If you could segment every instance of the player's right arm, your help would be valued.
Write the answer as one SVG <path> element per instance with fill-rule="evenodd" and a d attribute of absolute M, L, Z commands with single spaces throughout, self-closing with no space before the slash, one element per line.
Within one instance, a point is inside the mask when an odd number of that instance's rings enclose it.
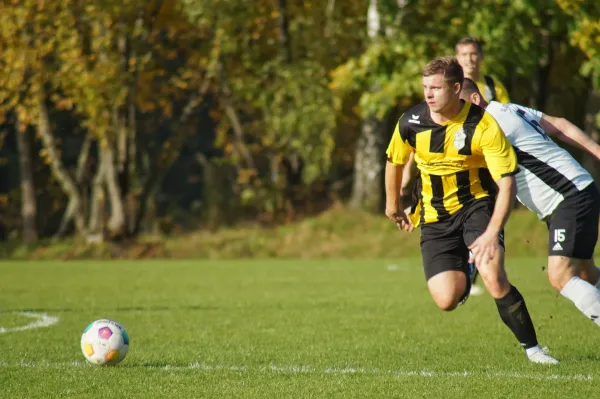
<path fill-rule="evenodd" d="M 402 182 L 401 189 L 401 194 L 403 198 L 410 196 L 409 186 L 414 176 L 416 176 L 416 164 L 414 160 L 414 154 L 415 153 L 411 152 L 408 162 L 404 165 Z"/>
<path fill-rule="evenodd" d="M 540 121 L 540 124 L 548 136 L 553 136 L 564 142 L 584 150 L 600 161 L 600 146 L 590 137 L 575 125 L 566 119 L 565 118 L 555 117 L 543 114 Z"/>
<path fill-rule="evenodd" d="M 387 156 L 387 160 L 385 172 L 386 216 L 393 221 L 401 228 L 406 231 L 411 231 L 414 227 L 404 212 L 401 195 L 403 169 L 405 164 L 408 162 L 412 149 L 401 133 L 401 124 L 399 120 L 392 136 L 390 143 L 386 152 Z"/>

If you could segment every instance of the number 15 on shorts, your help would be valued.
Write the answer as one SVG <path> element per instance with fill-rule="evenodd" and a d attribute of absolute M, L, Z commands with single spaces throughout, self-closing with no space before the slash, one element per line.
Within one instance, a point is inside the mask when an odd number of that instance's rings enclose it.
<path fill-rule="evenodd" d="M 566 229 L 555 229 L 554 232 L 554 242 L 564 242 L 564 241 L 566 237 L 565 235 Z"/>

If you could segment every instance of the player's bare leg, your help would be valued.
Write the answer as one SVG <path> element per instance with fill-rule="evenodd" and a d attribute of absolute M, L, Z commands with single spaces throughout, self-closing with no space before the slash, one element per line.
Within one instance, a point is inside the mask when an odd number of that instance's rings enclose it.
<path fill-rule="evenodd" d="M 511 285 L 507 277 L 504 267 L 504 251 L 500 247 L 495 257 L 486 262 L 485 261 L 478 265 L 478 269 L 482 279 L 489 293 L 495 300 L 500 316 L 503 321 L 510 329 L 526 351 L 529 360 L 536 363 L 553 364 L 558 363 L 558 361 L 546 353 L 539 345 L 537 339 L 534 326 L 526 306 L 525 301 L 517 288 Z"/>
<path fill-rule="evenodd" d="M 436 304 L 441 310 L 448 311 L 454 310 L 468 293 L 466 292 L 468 286 L 465 272 L 452 270 L 439 273 L 430 278 L 427 282 L 430 294 Z"/>
<path fill-rule="evenodd" d="M 504 269 L 504 249 L 499 248 L 498 254 L 491 260 L 478 266 L 479 273 L 484 284 L 491 296 L 495 299 L 503 298 L 509 292 L 511 287 Z"/>
<path fill-rule="evenodd" d="M 591 259 L 581 260 L 581 268 L 579 272 L 579 277 L 600 289 L 600 269 L 596 266 L 594 261 Z"/>
<path fill-rule="evenodd" d="M 600 326 L 600 290 L 592 283 L 580 278 L 580 274 L 583 270 L 583 275 L 593 280 L 593 270 L 590 266 L 589 261 L 561 256 L 549 256 L 548 261 L 548 275 L 551 285 L 565 297 L 572 301 L 579 310 L 587 317 Z"/>

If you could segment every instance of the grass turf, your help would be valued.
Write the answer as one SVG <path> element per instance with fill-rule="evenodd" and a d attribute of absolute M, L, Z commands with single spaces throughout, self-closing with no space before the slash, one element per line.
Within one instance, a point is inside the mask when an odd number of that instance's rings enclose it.
<path fill-rule="evenodd" d="M 387 261 L 383 260 L 187 261 L 3 262 L 0 266 L 0 329 L 14 328 L 32 322 L 17 311 L 37 312 L 60 317 L 58 324 L 31 330 L 0 333 L 0 398 L 41 397 L 210 397 L 351 397 L 460 398 L 476 396 L 491 398 L 555 397 L 594 398 L 600 383 L 599 329 L 550 288 L 542 268 L 544 258 L 509 258 L 508 267 L 510 279 L 523 293 L 535 323 L 541 343 L 563 362 L 557 366 L 531 365 L 507 328 L 502 324 L 490 295 L 472 298 L 455 312 L 445 313 L 437 310 L 427 292 L 419 259 Z M 118 367 L 104 368 L 87 365 L 78 347 L 82 330 L 93 320 L 107 317 L 120 321 L 127 329 L 132 341 L 128 356 Z"/>

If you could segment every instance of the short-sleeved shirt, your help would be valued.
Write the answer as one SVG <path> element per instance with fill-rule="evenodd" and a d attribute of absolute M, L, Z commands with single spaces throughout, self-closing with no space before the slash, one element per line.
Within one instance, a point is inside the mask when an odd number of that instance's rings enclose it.
<path fill-rule="evenodd" d="M 420 173 L 419 219 L 421 223 L 432 223 L 445 220 L 475 200 L 495 195 L 497 191 L 496 181 L 505 176 L 516 174 L 519 170 L 515 153 L 510 143 L 493 117 L 478 106 L 463 102 L 462 109 L 453 119 L 439 125 L 431 119 L 429 107 L 423 102 L 407 111 L 399 120 L 387 150 L 388 162 L 398 165 L 405 165 L 411 152 L 415 153 L 415 161 Z"/>
<path fill-rule="evenodd" d="M 479 90 L 482 94 L 484 98 L 487 102 L 493 101 L 497 101 L 501 103 L 510 103 L 510 99 L 507 90 L 500 80 L 490 75 L 480 75 L 480 79 L 475 82 L 477 85 Z"/>
<path fill-rule="evenodd" d="M 592 177 L 568 152 L 554 143 L 541 126 L 542 112 L 516 104 L 503 104 L 493 101 L 487 106 L 486 111 L 494 117 L 503 130 L 514 148 L 521 171 L 516 176 L 518 200 L 528 208 L 537 214 L 540 220 L 550 216 L 556 208 L 565 198 L 576 194 L 583 190 L 594 181 Z"/>

